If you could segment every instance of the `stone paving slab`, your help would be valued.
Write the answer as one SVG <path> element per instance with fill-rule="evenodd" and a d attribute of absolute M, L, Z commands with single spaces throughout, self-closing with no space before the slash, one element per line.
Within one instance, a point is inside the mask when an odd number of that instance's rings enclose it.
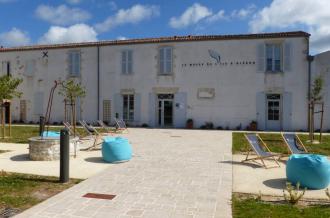
<path fill-rule="evenodd" d="M 232 171 L 232 166 L 226 163 L 232 161 L 231 146 L 231 131 L 217 131 L 158 129 L 130 129 L 128 134 L 122 135 L 129 139 L 133 147 L 134 155 L 131 161 L 119 164 L 110 164 L 106 170 L 24 212 L 16 217 L 78 217 L 145 217 L 198 218 L 231 217 Z M 117 196 L 112 200 L 82 198 L 87 193 L 113 194 Z"/>

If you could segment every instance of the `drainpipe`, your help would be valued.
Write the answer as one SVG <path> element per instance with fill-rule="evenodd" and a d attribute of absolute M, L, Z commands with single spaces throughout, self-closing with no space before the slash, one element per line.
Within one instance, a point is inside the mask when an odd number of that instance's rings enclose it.
<path fill-rule="evenodd" d="M 311 89 L 312 77 L 311 66 L 314 59 L 314 56 L 310 55 L 309 52 L 309 37 L 307 37 L 307 52 L 308 70 L 308 130 L 310 133 L 311 129 L 311 112 L 310 103 L 309 105 L 311 98 Z"/>
<path fill-rule="evenodd" d="M 97 119 L 100 120 L 100 48 L 101 47 L 97 46 Z"/>

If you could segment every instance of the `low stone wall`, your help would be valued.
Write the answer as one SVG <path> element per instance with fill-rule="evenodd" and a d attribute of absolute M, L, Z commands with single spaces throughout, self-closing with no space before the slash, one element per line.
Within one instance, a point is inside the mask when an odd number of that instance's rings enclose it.
<path fill-rule="evenodd" d="M 29 156 L 31 160 L 38 161 L 48 161 L 59 160 L 60 158 L 60 140 L 57 138 L 45 138 L 41 139 L 40 137 L 29 138 Z M 70 142 L 70 155 L 75 156 L 79 149 L 79 144 L 75 144 L 78 143 L 76 139 L 71 139 Z"/>

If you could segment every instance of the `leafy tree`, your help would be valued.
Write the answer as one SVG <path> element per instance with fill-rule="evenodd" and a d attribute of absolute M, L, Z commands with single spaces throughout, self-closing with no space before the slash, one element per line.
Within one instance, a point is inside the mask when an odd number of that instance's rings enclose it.
<path fill-rule="evenodd" d="M 71 107 L 71 111 L 72 115 L 71 124 L 73 125 L 74 133 L 74 137 L 76 134 L 76 109 L 75 105 L 77 98 L 82 98 L 86 96 L 85 86 L 84 88 L 80 83 L 76 83 L 73 79 L 70 79 L 61 83 L 61 87 L 59 91 L 59 95 L 63 96 L 69 103 Z"/>
<path fill-rule="evenodd" d="M 321 101 L 323 97 L 321 92 L 322 92 L 323 87 L 324 83 L 323 79 L 321 75 L 320 75 L 318 76 L 314 79 L 314 81 L 312 86 L 311 95 L 311 100 L 314 101 Z"/>
<path fill-rule="evenodd" d="M 0 101 L 6 99 L 10 100 L 16 97 L 18 97 L 19 98 L 22 94 L 22 92 L 17 91 L 18 86 L 23 82 L 23 80 L 18 78 L 14 78 L 10 76 L 5 75 L 0 77 Z"/>
<path fill-rule="evenodd" d="M 311 95 L 309 111 L 310 114 L 309 119 L 309 133 L 310 131 L 309 138 L 312 143 L 314 140 L 314 118 L 315 104 L 317 104 L 317 102 L 321 102 L 323 100 L 322 91 L 324 83 L 324 81 L 321 75 L 317 76 L 316 76 L 313 82 L 311 89 Z M 323 123 L 323 116 L 321 116 L 321 123 Z M 320 132 L 320 141 L 321 139 L 321 130 Z"/>

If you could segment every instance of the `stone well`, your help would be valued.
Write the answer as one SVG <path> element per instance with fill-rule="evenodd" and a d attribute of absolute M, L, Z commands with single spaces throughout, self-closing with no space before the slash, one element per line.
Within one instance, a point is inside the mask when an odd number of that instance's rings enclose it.
<path fill-rule="evenodd" d="M 57 137 L 31 137 L 33 138 L 29 138 L 29 157 L 31 160 L 38 161 L 48 161 L 59 160 L 60 158 L 60 139 Z M 79 150 L 79 145 L 78 138 L 70 138 L 70 155 L 72 156 L 76 156 Z"/>

